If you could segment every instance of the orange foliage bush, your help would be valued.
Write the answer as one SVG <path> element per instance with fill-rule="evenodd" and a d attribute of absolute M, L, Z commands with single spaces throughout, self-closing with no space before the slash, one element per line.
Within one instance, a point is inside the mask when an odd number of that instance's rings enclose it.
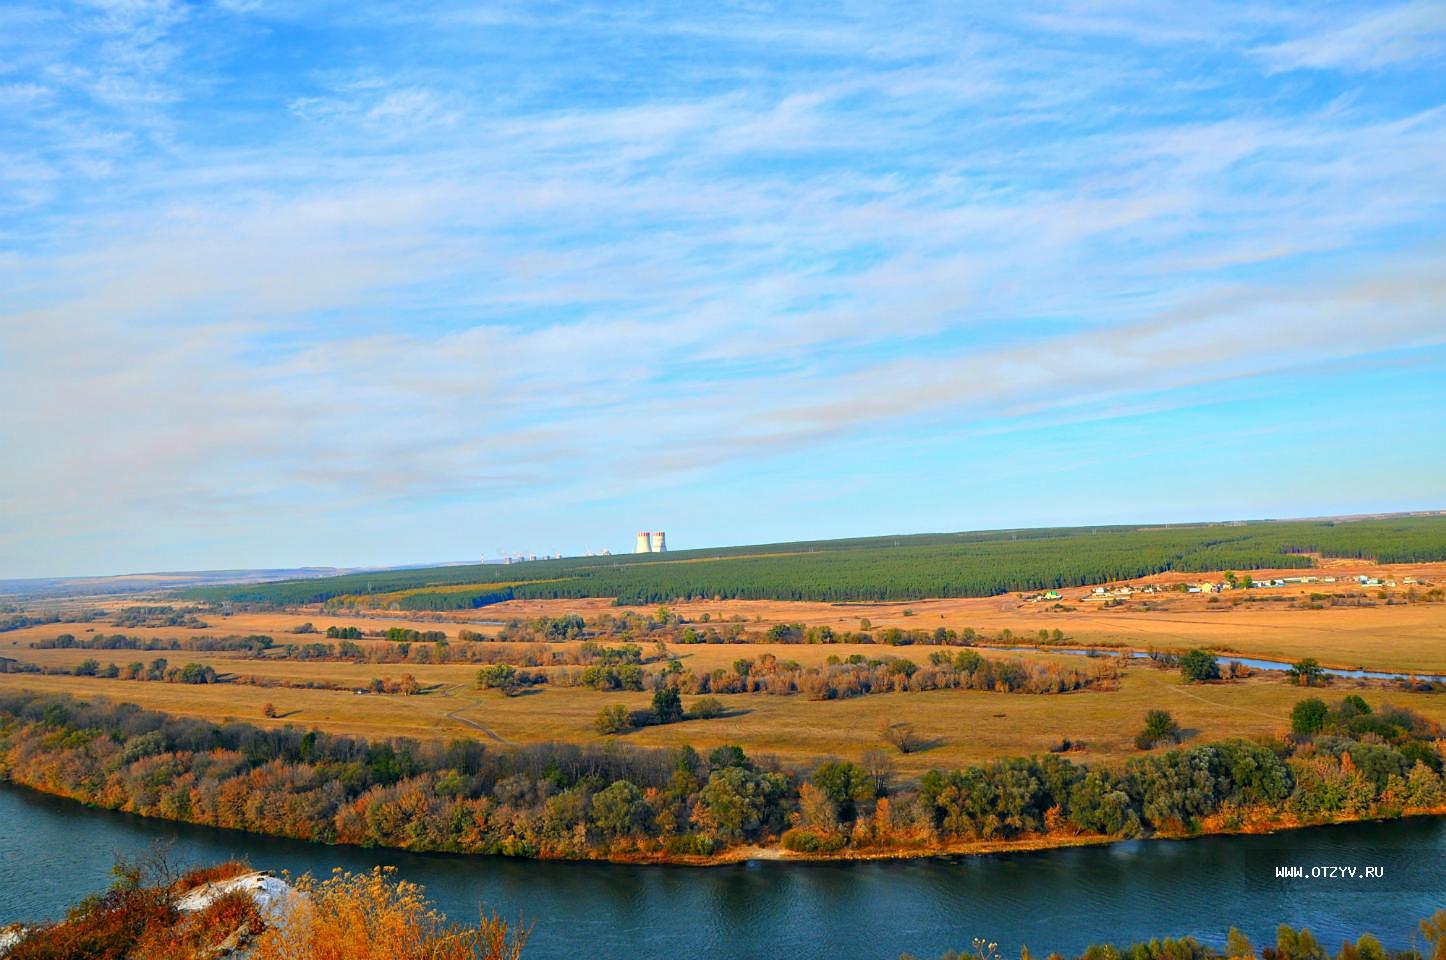
<path fill-rule="evenodd" d="M 222 955 L 222 944 L 233 949 L 244 944 L 265 927 L 252 896 L 243 891 L 234 891 L 218 897 L 204 909 L 188 914 L 181 914 L 170 925 L 154 925 L 146 929 L 128 956 L 148 960 L 201 960 Z"/>
<path fill-rule="evenodd" d="M 245 860 L 230 860 L 213 865 L 196 868 L 181 874 L 172 887 L 178 892 L 183 893 L 207 883 L 228 879 L 252 872 L 253 868 Z"/>
<path fill-rule="evenodd" d="M 72 960 L 83 957 L 93 960 L 126 960 L 135 945 L 152 929 L 168 929 L 176 916 L 170 896 L 153 888 L 112 889 L 102 896 L 89 898 L 70 910 L 64 921 L 34 930 L 10 951 L 7 960 Z"/>
<path fill-rule="evenodd" d="M 256 943 L 254 960 L 518 960 L 529 931 L 512 927 L 495 915 L 484 915 L 476 926 L 449 923 L 424 897 L 422 887 L 393 877 L 394 868 L 376 868 L 370 873 L 352 874 L 339 871 L 322 883 L 305 876 L 297 884 L 299 893 L 286 922 L 267 931 Z"/>

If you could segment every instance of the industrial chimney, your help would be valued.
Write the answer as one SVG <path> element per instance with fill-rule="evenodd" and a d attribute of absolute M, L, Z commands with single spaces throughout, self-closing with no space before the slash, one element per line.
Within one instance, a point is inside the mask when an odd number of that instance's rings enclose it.
<path fill-rule="evenodd" d="M 649 533 L 645 531 L 641 531 L 636 534 L 636 540 L 635 553 L 646 553 L 651 552 Z"/>
<path fill-rule="evenodd" d="M 658 553 L 665 552 L 666 548 L 665 533 L 661 531 L 656 531 L 651 534 L 650 545 L 651 552 Z"/>

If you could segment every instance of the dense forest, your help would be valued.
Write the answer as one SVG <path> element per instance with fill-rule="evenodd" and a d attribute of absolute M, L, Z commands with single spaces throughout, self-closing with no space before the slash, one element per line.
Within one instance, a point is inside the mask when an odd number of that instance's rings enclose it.
<path fill-rule="evenodd" d="M 728 746 L 710 752 L 633 748 L 606 739 L 593 747 L 550 743 L 497 749 L 469 739 L 449 742 L 373 741 L 318 732 L 173 717 L 126 704 L 19 693 L 0 697 L 0 777 L 94 805 L 151 816 L 323 842 L 543 858 L 675 859 L 715 855 L 744 844 L 775 844 L 807 854 L 930 851 L 974 843 L 1207 832 L 1441 811 L 1446 805 L 1437 727 L 1412 712 L 1348 697 L 1284 741 L 1231 740 L 1142 753 L 1119 770 L 1086 768 L 1057 755 L 999 760 L 960 769 L 931 771 L 912 784 L 897 780 L 888 755 L 872 751 L 861 764 L 830 758 L 809 769 L 787 767 Z"/>
<path fill-rule="evenodd" d="M 1342 522 L 1263 522 L 1247 524 L 1039 529 L 801 542 L 673 552 L 372 572 L 300 581 L 197 588 L 181 592 L 194 600 L 279 605 L 330 601 L 375 603 L 407 610 L 465 609 L 513 599 L 616 597 L 621 603 L 638 604 L 697 598 L 839 601 L 875 601 L 995 595 L 1001 592 L 1069 587 L 1175 571 L 1194 572 L 1312 566 L 1309 553 L 1397 562 L 1446 561 L 1446 517 L 1416 517 Z"/>

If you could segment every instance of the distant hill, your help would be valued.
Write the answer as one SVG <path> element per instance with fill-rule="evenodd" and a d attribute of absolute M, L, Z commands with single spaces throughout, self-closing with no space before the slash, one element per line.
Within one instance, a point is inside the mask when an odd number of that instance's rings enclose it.
<path fill-rule="evenodd" d="M 343 600 L 410 610 L 468 609 L 516 598 L 617 597 L 621 603 L 661 603 L 690 598 L 844 601 L 876 601 L 993 595 L 1010 591 L 1058 588 L 1145 576 L 1171 570 L 1194 572 L 1313 566 L 1312 554 L 1393 562 L 1446 561 L 1446 515 L 1337 520 L 1022 529 L 791 542 L 670 552 L 351 573 L 267 583 L 193 587 L 180 592 L 190 599 L 280 605 Z"/>
<path fill-rule="evenodd" d="M 0 596 L 31 598 L 95 595 L 118 595 L 204 585 L 247 583 L 278 580 L 295 581 L 309 578 L 332 577 L 352 572 L 355 568 L 319 567 L 299 568 L 223 570 L 179 572 L 159 572 L 106 576 L 61 578 L 35 578 L 0 580 Z"/>

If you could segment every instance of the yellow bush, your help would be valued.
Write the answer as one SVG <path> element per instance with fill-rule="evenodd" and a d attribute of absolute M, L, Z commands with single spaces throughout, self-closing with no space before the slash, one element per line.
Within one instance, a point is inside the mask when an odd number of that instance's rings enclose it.
<path fill-rule="evenodd" d="M 420 885 L 393 878 L 394 868 L 377 868 L 369 873 L 353 874 L 337 870 L 330 879 L 318 882 L 307 876 L 297 882 L 298 895 L 285 922 L 266 931 L 257 941 L 254 960 L 518 960 L 529 931 L 508 924 L 495 915 L 483 915 L 476 926 L 450 923 L 425 899 Z"/>

